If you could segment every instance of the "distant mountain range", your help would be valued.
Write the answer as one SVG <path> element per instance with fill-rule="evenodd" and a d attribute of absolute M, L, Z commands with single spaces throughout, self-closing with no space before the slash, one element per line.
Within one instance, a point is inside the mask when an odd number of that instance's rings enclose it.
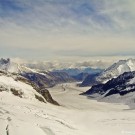
<path fill-rule="evenodd" d="M 92 73 L 102 72 L 101 71 L 100 69 L 84 68 L 73 68 L 58 70 L 49 71 L 37 69 L 33 69 L 24 65 L 22 65 L 13 61 L 8 58 L 9 59 L 5 59 L 1 58 L 0 61 L 0 87 L 1 87 L 0 91 L 5 91 L 10 93 L 21 98 L 25 98 L 25 94 L 28 98 L 35 100 L 36 99 L 42 102 L 49 102 L 58 105 L 58 104 L 51 96 L 49 92 L 46 88 L 52 87 L 56 85 L 56 84 L 69 82 L 82 81 L 89 73 L 93 74 Z M 10 80 L 9 82 L 7 81 Z"/>
<path fill-rule="evenodd" d="M 62 72 L 66 73 L 76 80 L 76 81 L 80 81 L 80 82 L 84 81 L 86 77 L 90 75 L 90 76 L 93 75 L 101 73 L 103 70 L 98 68 L 94 69 L 96 68 L 92 68 L 89 67 L 85 68 L 70 68 L 58 70 L 53 70 L 53 72 Z"/>
<path fill-rule="evenodd" d="M 99 73 L 104 70 L 97 68 L 84 67 L 86 68 L 67 68 L 59 70 L 52 70 L 55 72 L 64 72 L 70 75 L 71 76 L 75 76 L 81 74 L 79 73 L 83 73 L 94 74 Z"/>
<path fill-rule="evenodd" d="M 47 70 L 51 71 L 55 70 L 70 69 L 84 69 L 89 67 L 93 69 L 104 69 L 111 65 L 114 61 L 115 60 L 109 60 L 111 61 L 105 60 L 93 60 L 83 61 L 79 60 L 81 61 L 72 61 L 74 62 L 70 61 L 71 62 L 65 61 L 67 62 L 61 61 L 38 61 L 32 62 L 34 61 L 26 62 L 23 61 L 22 63 L 24 63 L 22 64 L 32 69 Z"/>
<path fill-rule="evenodd" d="M 111 66 L 105 70 L 103 71 L 99 74 L 97 74 L 93 76 L 89 75 L 82 83 L 81 86 L 91 86 L 96 84 L 105 83 L 113 78 L 115 78 L 122 74 L 122 73 L 126 72 L 135 71 L 135 60 L 133 59 L 130 59 L 126 60 L 121 60 L 116 63 L 115 63 Z"/>
<path fill-rule="evenodd" d="M 63 83 L 79 81 L 84 81 L 78 86 L 92 86 L 89 90 L 81 94 L 101 101 L 116 102 L 125 102 L 127 105 L 129 102 L 133 103 L 135 98 L 134 94 L 135 92 L 135 61 L 134 59 L 122 60 L 119 61 L 108 68 L 104 70 L 103 69 L 86 67 L 74 68 L 70 68 L 72 67 L 62 69 L 49 71 L 45 70 L 33 69 L 24 65 L 19 64 L 9 59 L 2 59 L 4 58 L 0 59 L 0 91 L 7 91 L 22 98 L 26 95 L 25 92 L 34 99 L 35 98 L 42 101 L 43 102 L 48 102 L 59 105 L 58 104 L 51 96 L 49 92 L 46 88 L 52 87 L 56 85 L 56 84 Z M 26 88 L 31 87 L 30 89 L 31 93 L 35 93 L 35 95 L 27 93 L 21 85 L 21 83 L 26 83 L 23 85 L 30 85 Z M 7 80 L 11 80 L 11 82 L 9 81 Z M 12 81 L 13 85 L 11 83 Z M 36 92 L 33 91 L 35 90 Z"/>
<path fill-rule="evenodd" d="M 51 87 L 59 83 L 73 82 L 78 81 L 82 81 L 89 75 L 98 74 L 102 72 L 103 70 L 104 69 L 94 68 L 86 67 L 70 68 L 72 67 L 56 70 L 58 69 L 50 70 L 52 71 L 46 70 L 40 70 L 44 68 L 43 67 L 40 69 L 36 69 L 28 67 L 27 66 L 23 64 L 19 64 L 9 59 L 2 59 L 4 58 L 0 59 L 0 70 L 3 70 L 12 73 L 16 73 L 21 75 L 32 81 L 34 81 L 41 86 L 46 87 L 46 88 Z M 26 64 L 29 65 L 31 64 Z"/>

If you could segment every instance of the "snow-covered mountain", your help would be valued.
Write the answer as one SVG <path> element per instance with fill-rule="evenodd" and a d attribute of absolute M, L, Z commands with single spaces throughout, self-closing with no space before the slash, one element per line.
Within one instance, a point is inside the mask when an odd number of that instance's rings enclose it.
<path fill-rule="evenodd" d="M 51 87 L 59 83 L 72 82 L 76 80 L 74 79 L 66 73 L 62 72 L 53 72 L 47 71 L 43 70 L 45 71 L 41 71 L 38 69 L 32 69 L 20 64 L 13 61 L 9 59 L 2 59 L 4 58 L 0 59 L 0 70 L 12 73 L 20 74 L 21 75 L 33 82 L 40 86 L 41 88 L 41 86 L 45 88 Z"/>
<path fill-rule="evenodd" d="M 123 102 L 127 104 L 134 103 L 135 97 L 135 71 L 131 72 L 126 72 L 116 78 L 114 78 L 110 80 L 104 84 L 100 84 L 92 86 L 89 90 L 83 93 L 83 95 L 87 95 L 88 96 L 96 99 L 100 101 L 118 102 Z"/>
<path fill-rule="evenodd" d="M 9 93 L 11 93 L 22 98 L 27 98 L 33 100 L 38 100 L 43 102 L 47 102 L 57 105 L 59 104 L 54 100 L 49 92 L 46 88 L 51 87 L 57 84 L 58 83 L 70 81 L 71 78 L 73 82 L 74 81 L 70 76 L 60 73 L 57 74 L 49 72 L 40 72 L 33 69 L 28 68 L 25 66 L 19 64 L 9 59 L 2 59 L 4 58 L 0 59 L 0 91 L 5 91 Z"/>
<path fill-rule="evenodd" d="M 98 75 L 97 76 L 89 77 L 84 80 L 84 82 L 82 82 L 82 86 L 95 85 L 93 84 L 105 83 L 113 78 L 115 78 L 124 73 L 125 72 L 135 71 L 135 59 L 130 59 L 126 60 L 121 60 L 116 63 L 115 63 L 111 66 L 102 72 Z"/>
<path fill-rule="evenodd" d="M 27 79 L 19 75 L 17 75 L 10 73 L 2 71 L 0 71 L 0 92 L 5 92 L 9 94 L 10 96 L 11 94 L 20 98 L 23 98 L 29 100 L 35 101 L 46 102 L 46 101 L 52 103 L 57 104 L 57 102 L 56 102 L 52 99 L 53 98 L 48 96 L 50 96 L 47 90 L 46 89 L 42 89 L 36 85 L 36 83 L 31 82 Z"/>
<path fill-rule="evenodd" d="M 77 81 L 81 82 L 85 80 L 87 77 L 88 76 L 89 76 L 101 73 L 103 70 L 104 69 L 97 68 L 85 67 L 81 68 L 83 67 L 79 68 L 68 68 L 64 69 L 54 70 L 52 71 L 58 72 L 62 72 L 66 73 L 76 80 Z"/>
<path fill-rule="evenodd" d="M 9 59 L 5 59 L 1 58 L 0 61 L 0 70 L 2 70 L 12 73 L 16 73 L 31 72 L 36 72 L 36 70 L 28 68 L 29 67 L 24 66 L 14 62 L 10 59 L 8 58 Z"/>
<path fill-rule="evenodd" d="M 102 82 L 106 82 L 111 79 L 117 77 L 125 72 L 134 71 L 135 71 L 135 59 L 130 59 L 126 60 L 121 60 L 116 63 L 115 63 L 111 66 L 105 70 L 100 74 L 101 75 L 97 77 L 97 81 Z"/>
<path fill-rule="evenodd" d="M 54 87 L 50 89 L 51 93 L 59 102 L 63 106 L 55 106 L 44 102 L 48 102 L 48 95 L 38 88 L 38 86 L 30 82 L 25 78 L 21 77 L 21 76 L 1 71 L 0 76 L 0 131 L 0 135 L 31 135 L 29 134 L 36 135 L 89 135 L 90 132 L 94 135 L 98 135 L 102 132 L 105 135 L 113 135 L 115 131 L 115 135 L 119 135 L 122 129 L 129 130 L 129 121 L 130 123 L 130 128 L 133 132 L 135 126 L 134 121 L 135 114 L 133 110 L 130 110 L 129 107 L 122 105 L 118 105 L 102 103 L 90 100 L 90 101 L 86 98 L 84 96 L 80 96 L 79 93 L 85 90 L 76 86 L 76 84 L 61 84 Z M 135 79 L 133 78 L 127 83 L 132 84 Z M 112 129 L 114 131 L 112 134 Z"/>

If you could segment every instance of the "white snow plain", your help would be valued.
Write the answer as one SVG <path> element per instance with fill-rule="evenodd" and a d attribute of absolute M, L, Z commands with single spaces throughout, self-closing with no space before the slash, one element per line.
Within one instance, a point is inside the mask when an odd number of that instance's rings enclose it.
<path fill-rule="evenodd" d="M 61 106 L 55 106 L 48 103 L 42 103 L 37 100 L 30 100 L 22 98 L 17 97 L 9 93 L 4 91 L 0 93 L 0 135 L 58 135 L 126 135 L 135 134 L 135 110 L 131 110 L 128 106 L 120 104 L 114 104 L 108 103 L 98 102 L 94 100 L 87 99 L 87 97 L 79 95 L 82 92 L 87 90 L 89 88 L 82 88 L 76 87 L 76 84 L 61 84 L 49 89 L 51 93 L 53 98 L 61 104 Z"/>

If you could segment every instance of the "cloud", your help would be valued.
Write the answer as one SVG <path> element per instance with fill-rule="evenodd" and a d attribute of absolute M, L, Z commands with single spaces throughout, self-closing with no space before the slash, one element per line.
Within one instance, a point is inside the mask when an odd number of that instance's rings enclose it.
<path fill-rule="evenodd" d="M 103 1 L 95 0 L 76 0 L 78 1 L 70 0 L 18 0 L 0 0 L 0 49 L 6 54 L 10 56 L 16 53 L 16 56 L 27 56 L 31 53 L 31 57 L 53 57 L 74 55 L 75 56 L 87 56 L 85 57 L 96 55 L 129 55 L 134 53 L 135 46 L 134 48 L 135 41 L 134 37 L 135 31 L 135 0 L 101 0 Z M 6 50 L 13 50 L 6 52 Z M 18 52 L 21 51 L 21 53 Z"/>
<path fill-rule="evenodd" d="M 78 33 L 86 33 L 90 34 L 109 31 L 110 32 L 116 32 L 120 31 L 129 30 L 128 32 L 130 32 L 131 28 L 135 29 L 134 28 L 132 21 L 135 22 L 135 14 L 134 10 L 135 6 L 134 7 L 135 2 L 132 0 L 113 0 L 115 1 L 107 0 L 102 0 L 102 4 L 100 0 L 86 0 L 82 1 L 80 0 L 76 1 L 68 0 L 67 1 L 63 0 L 54 1 L 54 0 L 47 1 L 41 0 L 28 0 L 30 1 L 22 0 L 6 0 L 1 2 L 0 1 L 1 9 L 1 14 L 2 18 L 7 24 L 6 28 L 7 27 L 9 23 L 13 23 L 17 25 L 17 26 L 34 28 L 46 32 L 61 32 L 70 33 L 74 32 Z M 131 22 L 128 22 L 130 18 Z M 70 32 L 68 30 L 69 28 Z"/>

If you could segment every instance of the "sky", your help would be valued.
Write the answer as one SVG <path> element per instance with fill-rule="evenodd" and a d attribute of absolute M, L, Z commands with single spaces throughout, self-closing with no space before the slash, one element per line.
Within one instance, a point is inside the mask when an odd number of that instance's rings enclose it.
<path fill-rule="evenodd" d="M 135 54 L 135 0 L 0 0 L 0 57 L 17 57 L 29 59 L 47 59 L 49 60 L 63 58 L 85 58 L 105 56 L 107 57 L 116 56 L 134 56 Z"/>

